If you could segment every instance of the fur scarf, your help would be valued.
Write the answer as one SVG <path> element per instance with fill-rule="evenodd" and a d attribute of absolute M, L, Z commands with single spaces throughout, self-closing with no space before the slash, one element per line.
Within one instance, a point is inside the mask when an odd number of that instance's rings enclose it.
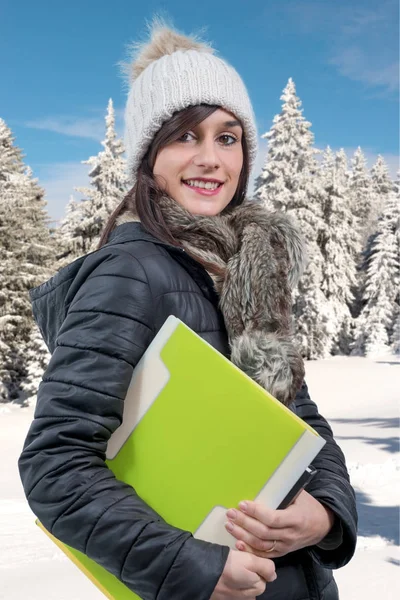
<path fill-rule="evenodd" d="M 300 234 L 287 216 L 277 212 L 269 212 L 259 204 L 247 200 L 240 206 L 214 217 L 194 216 L 169 197 L 165 196 L 159 201 L 164 219 L 173 236 L 189 255 L 204 265 L 213 279 L 227 330 L 230 345 L 232 362 L 284 404 L 289 405 L 294 399 L 304 377 L 304 363 L 293 339 L 292 328 L 292 289 L 296 286 L 305 266 L 305 247 Z M 129 211 L 119 216 L 116 225 L 131 221 L 139 221 L 138 217 Z"/>

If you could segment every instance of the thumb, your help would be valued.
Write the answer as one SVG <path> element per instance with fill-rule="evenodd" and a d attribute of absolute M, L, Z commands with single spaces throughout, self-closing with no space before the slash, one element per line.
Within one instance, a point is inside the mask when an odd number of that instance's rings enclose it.
<path fill-rule="evenodd" d="M 259 575 L 263 579 L 267 582 L 273 582 L 277 577 L 275 569 L 275 565 L 273 561 L 269 559 L 262 558 L 255 555 L 251 555 L 252 559 L 251 563 L 248 568 Z"/>

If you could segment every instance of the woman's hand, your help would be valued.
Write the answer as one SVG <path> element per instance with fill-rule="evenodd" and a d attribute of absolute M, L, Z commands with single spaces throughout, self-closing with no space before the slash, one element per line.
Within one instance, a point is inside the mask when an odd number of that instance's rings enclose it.
<path fill-rule="evenodd" d="M 209 600 L 254 600 L 265 591 L 266 584 L 276 579 L 275 566 L 272 560 L 257 557 L 245 552 L 239 552 L 230 550 L 223 572 Z"/>
<path fill-rule="evenodd" d="M 259 503 L 246 501 L 247 508 L 245 510 L 243 502 L 239 504 L 240 509 L 231 509 L 227 512 L 228 522 L 226 526 L 228 531 L 237 539 L 236 549 L 249 552 L 265 558 L 277 558 L 299 549 L 319 543 L 329 532 L 333 525 L 334 513 L 303 490 L 292 504 L 284 510 L 272 510 Z"/>

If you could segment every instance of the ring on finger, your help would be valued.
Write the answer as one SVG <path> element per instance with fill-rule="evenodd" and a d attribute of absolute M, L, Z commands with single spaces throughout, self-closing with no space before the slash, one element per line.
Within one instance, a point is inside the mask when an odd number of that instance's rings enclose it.
<path fill-rule="evenodd" d="M 273 552 L 276 546 L 277 542 L 277 540 L 274 540 L 272 545 L 270 549 L 264 551 L 267 553 Z"/>

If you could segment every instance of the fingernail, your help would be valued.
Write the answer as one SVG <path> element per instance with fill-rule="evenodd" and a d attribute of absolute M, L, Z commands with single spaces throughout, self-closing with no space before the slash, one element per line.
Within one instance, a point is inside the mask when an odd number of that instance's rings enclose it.
<path fill-rule="evenodd" d="M 245 548 L 244 544 L 239 542 L 239 543 L 236 544 L 237 549 L 241 551 L 244 551 L 245 549 Z"/>
<path fill-rule="evenodd" d="M 227 522 L 226 524 L 225 522 L 225 526 L 228 531 L 232 531 L 234 526 L 233 525 L 231 522 Z"/>
<path fill-rule="evenodd" d="M 232 520 L 235 520 L 236 516 L 236 511 L 233 509 L 229 509 L 226 514 L 227 514 L 227 517 Z"/>
<path fill-rule="evenodd" d="M 247 503 L 243 501 L 239 503 L 239 506 L 242 511 L 246 512 L 248 507 Z"/>

